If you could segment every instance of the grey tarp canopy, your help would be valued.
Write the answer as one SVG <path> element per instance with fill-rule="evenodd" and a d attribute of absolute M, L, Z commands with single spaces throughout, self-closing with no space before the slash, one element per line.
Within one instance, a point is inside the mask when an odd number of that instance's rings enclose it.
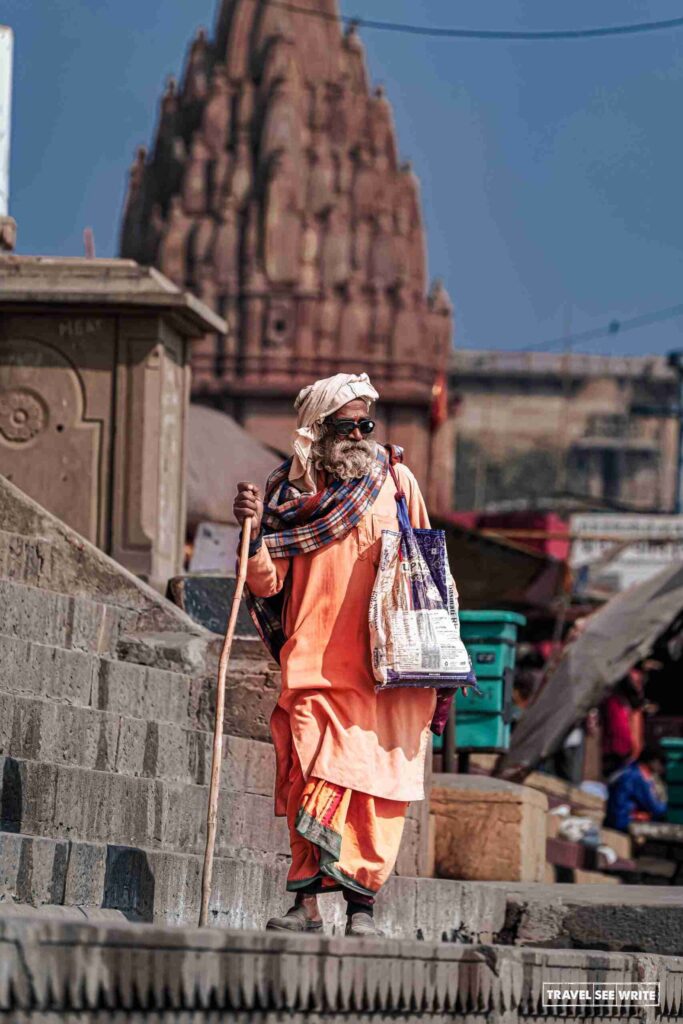
<path fill-rule="evenodd" d="M 525 710 L 514 732 L 510 749 L 499 760 L 495 774 L 510 779 L 521 780 L 543 759 L 557 750 L 568 732 L 633 666 L 650 652 L 653 645 L 683 610 L 683 562 L 668 567 L 649 579 L 617 595 L 591 616 L 579 637 L 568 646 L 561 660 L 547 680 L 536 701 Z"/>

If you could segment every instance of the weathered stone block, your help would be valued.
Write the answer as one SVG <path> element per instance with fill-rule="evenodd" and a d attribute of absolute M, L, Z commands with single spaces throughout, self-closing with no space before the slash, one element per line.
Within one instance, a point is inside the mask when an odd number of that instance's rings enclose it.
<path fill-rule="evenodd" d="M 0 832 L 0 901 L 8 899 L 34 905 L 63 902 L 69 853 L 69 842 L 51 840 Z"/>
<path fill-rule="evenodd" d="M 124 635 L 119 639 L 116 652 L 118 658 L 129 662 L 192 675 L 200 674 L 205 671 L 208 641 L 205 636 L 197 636 L 184 632 L 178 633 L 164 632 L 159 634 L 151 633 Z"/>
<path fill-rule="evenodd" d="M 132 614 L 83 598 L 75 598 L 0 578 L 0 600 L 3 609 L 2 630 L 3 635 L 57 647 L 96 653 L 107 653 L 112 649 L 120 628 Z"/>
<path fill-rule="evenodd" d="M 193 724 L 194 715 L 191 709 L 192 690 L 190 680 L 181 673 L 146 667 L 130 663 L 101 659 L 98 664 L 98 670 L 94 685 L 93 705 L 99 709 L 147 720 L 173 723 L 186 726 Z"/>
<path fill-rule="evenodd" d="M 604 878 L 601 884 L 569 884 L 539 885 L 509 884 L 506 890 L 507 906 L 506 934 L 499 940 L 519 945 L 551 948 L 570 947 L 589 950 L 638 951 L 679 956 L 683 953 L 683 902 L 680 897 L 680 888 L 663 886 L 614 885 Z"/>
<path fill-rule="evenodd" d="M 543 881 L 545 871 L 545 857 L 547 798 L 537 791 L 500 780 L 482 776 L 436 775 L 432 783 L 431 810 L 436 820 L 436 872 L 439 877 L 489 881 Z"/>
<path fill-rule="evenodd" d="M 106 846 L 80 842 L 70 842 L 68 865 L 63 900 L 65 906 L 85 906 L 98 907 L 105 904 L 103 896 L 105 887 L 106 861 Z"/>
<path fill-rule="evenodd" d="M 269 722 L 280 691 L 280 673 L 266 660 L 261 650 L 261 660 L 234 659 L 229 665 L 226 683 L 224 730 L 231 735 L 266 741 L 270 739 Z M 197 726 L 208 731 L 213 729 L 215 710 L 215 677 L 209 677 L 203 681 L 197 700 Z"/>
<path fill-rule="evenodd" d="M 408 818 L 405 822 L 402 839 L 395 867 L 395 874 L 402 876 L 415 877 L 420 874 L 420 844 L 421 836 L 419 826 L 417 822 Z"/>
<path fill-rule="evenodd" d="M 196 622 L 212 632 L 224 636 L 236 584 L 235 575 L 217 575 L 199 574 L 174 577 L 169 582 L 169 589 L 174 601 Z M 241 601 L 236 626 L 236 633 L 241 636 L 258 637 L 257 632 L 245 603 Z"/>
<path fill-rule="evenodd" d="M 15 1024 L 52 1024 L 57 1021 L 153 1021 L 157 1024 L 194 1024 L 224 1020 L 266 1024 L 278 1020 L 295 1024 L 351 1021 L 356 1024 L 400 1019 L 404 1024 L 487 1021 L 517 1024 L 526 1020 L 555 1020 L 559 1014 L 543 1007 L 543 985 L 550 977 L 561 989 L 577 983 L 617 985 L 628 988 L 634 981 L 660 985 L 662 1009 L 644 1013 L 622 1007 L 609 1014 L 614 1021 L 680 1019 L 683 1004 L 680 959 L 579 950 L 530 950 L 380 939 L 352 940 L 305 935 L 282 935 L 209 928 L 169 929 L 136 925 L 103 915 L 79 921 L 72 914 L 0 913 L 0 947 L 4 972 L 0 978 L 0 1013 Z"/>

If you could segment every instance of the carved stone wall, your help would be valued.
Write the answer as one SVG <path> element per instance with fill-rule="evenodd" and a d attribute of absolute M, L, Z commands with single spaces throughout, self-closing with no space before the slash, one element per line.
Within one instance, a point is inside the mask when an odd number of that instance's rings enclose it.
<path fill-rule="evenodd" d="M 434 380 L 446 367 L 452 336 L 451 303 L 438 283 L 427 295 L 425 250 L 418 182 L 409 164 L 399 162 L 391 109 L 382 88 L 370 90 L 361 42 L 353 29 L 342 35 L 338 23 L 254 0 L 223 0 L 213 39 L 201 31 L 192 43 L 180 84 L 170 79 L 162 100 L 152 151 L 139 150 L 131 172 L 121 237 L 121 253 L 158 267 L 177 284 L 191 289 L 230 323 L 228 335 L 208 335 L 193 348 L 193 394 L 230 413 L 266 443 L 282 450 L 293 418 L 289 409 L 284 434 L 281 411 L 304 383 L 335 372 L 367 370 L 381 393 L 387 440 L 405 444 L 409 461 L 425 486 L 431 461 L 450 472 L 451 459 L 439 451 L 449 444 L 450 432 L 429 438 L 429 411 Z M 315 12 L 336 16 L 336 0 L 308 0 Z"/>
<path fill-rule="evenodd" d="M 112 380 L 115 361 L 115 317 L 61 315 L 48 318 L 28 315 L 3 318 L 0 337 L 0 472 L 24 491 L 49 506 L 50 510 L 99 547 L 107 546 L 107 514 L 111 484 L 108 464 L 112 421 Z"/>
<path fill-rule="evenodd" d="M 164 279 L 128 261 L 44 260 L 31 257 L 0 257 L 0 473 L 95 545 L 114 556 L 129 569 L 161 587 L 181 568 L 185 529 L 185 435 L 190 379 L 188 339 L 210 328 L 224 329 L 224 322 Z"/>

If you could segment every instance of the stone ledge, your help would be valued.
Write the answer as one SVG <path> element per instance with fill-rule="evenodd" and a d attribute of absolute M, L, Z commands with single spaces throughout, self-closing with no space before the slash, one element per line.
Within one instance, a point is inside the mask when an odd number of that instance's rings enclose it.
<path fill-rule="evenodd" d="M 57 518 L 5 478 L 0 476 L 0 507 L 2 514 L 0 537 L 0 575 L 32 581 L 49 591 L 106 602 L 135 612 L 137 631 L 183 631 L 193 635 L 212 637 L 176 606 L 162 597 L 153 589 Z"/>
<path fill-rule="evenodd" d="M 388 1015 L 406 1021 L 445 1019 L 467 1015 L 512 1021 L 526 1016 L 555 1017 L 542 1007 L 542 982 L 659 982 L 662 1006 L 650 1018 L 679 1016 L 683 1008 L 683 959 L 589 952 L 518 950 L 493 946 L 477 947 L 382 940 L 358 940 L 200 929 L 186 930 L 112 924 L 94 924 L 14 916 L 0 920 L 0 1012 L 79 1013 L 104 1009 L 141 1012 L 164 1011 L 158 1020 L 216 1020 L 215 1011 L 244 1013 L 250 1021 L 265 1021 L 281 1014 L 294 1024 L 309 1019 L 311 1014 L 338 1015 L 353 1022 Z M 631 1013 L 622 1011 L 610 1019 L 626 1019 Z"/>
<path fill-rule="evenodd" d="M 652 886 L 617 886 L 589 884 L 521 885 L 510 883 L 507 888 L 506 930 L 499 936 L 503 941 L 522 946 L 580 948 L 629 952 L 637 949 L 665 955 L 683 955 L 683 897 L 680 887 Z"/>
<path fill-rule="evenodd" d="M 510 803 L 517 804 L 523 801 L 530 807 L 537 807 L 547 812 L 548 802 L 545 794 L 534 788 L 523 786 L 493 777 L 474 775 L 434 774 L 432 786 L 432 801 L 437 802 L 443 799 L 447 803 L 449 794 L 457 791 L 459 803 Z M 440 798 L 439 789 L 445 791 Z"/>
<path fill-rule="evenodd" d="M 71 304 L 103 306 L 113 311 L 134 309 L 139 313 L 165 312 L 172 316 L 177 327 L 184 335 L 193 338 L 201 337 L 208 331 L 227 333 L 228 327 L 224 319 L 191 293 L 183 290 L 154 268 L 142 266 L 129 259 L 6 255 L 0 256 L 0 300 L 5 307 L 16 307 L 57 304 L 61 306 Z"/>

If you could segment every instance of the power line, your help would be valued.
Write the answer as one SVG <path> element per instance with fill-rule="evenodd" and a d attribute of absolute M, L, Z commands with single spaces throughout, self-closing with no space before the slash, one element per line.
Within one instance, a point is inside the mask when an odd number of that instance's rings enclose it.
<path fill-rule="evenodd" d="M 683 17 L 650 22 L 572 30 L 525 31 L 483 30 L 429 26 L 377 20 L 356 16 L 335 15 L 328 12 L 305 7 L 287 0 L 262 0 L 267 5 L 300 14 L 359 28 L 439 38 L 454 38 L 488 40 L 529 41 L 568 40 L 639 34 L 683 27 Z"/>
<path fill-rule="evenodd" d="M 683 316 L 683 303 L 657 310 L 651 311 L 623 320 L 613 319 L 605 326 L 559 337 L 536 344 L 521 347 L 518 351 L 544 351 L 559 346 L 570 347 L 577 343 L 582 343 L 614 336 L 623 332 L 636 329 Z"/>

